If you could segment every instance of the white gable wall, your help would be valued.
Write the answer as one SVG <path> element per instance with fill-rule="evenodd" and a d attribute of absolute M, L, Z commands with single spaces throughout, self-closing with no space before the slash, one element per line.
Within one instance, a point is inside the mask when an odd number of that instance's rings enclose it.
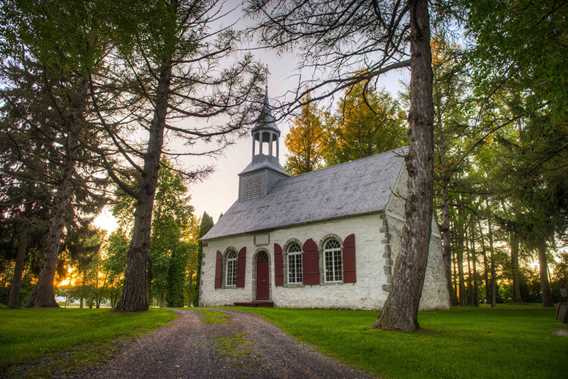
<path fill-rule="evenodd" d="M 420 305 L 420 309 L 449 309 L 449 295 L 446 283 L 442 254 L 440 233 L 437 225 L 434 219 L 432 221 L 432 233 L 430 241 L 430 248 L 423 290 Z M 399 180 L 387 208 L 387 218 L 390 237 L 391 257 L 394 269 L 394 262 L 401 249 L 401 233 L 404 220 L 404 209 L 407 184 L 407 173 L 403 166 Z"/>
<path fill-rule="evenodd" d="M 373 309 L 380 308 L 386 299 L 387 293 L 382 289 L 386 282 L 384 250 L 383 216 L 379 214 L 372 214 L 309 224 L 270 231 L 270 244 L 263 246 L 254 246 L 253 234 L 209 240 L 204 248 L 204 259 L 202 269 L 202 277 L 200 301 L 203 306 L 230 305 L 236 302 L 248 302 L 254 300 L 254 253 L 262 249 L 267 250 L 269 257 L 270 287 L 270 299 L 276 306 L 285 307 L 320 308 L 350 308 Z M 287 242 L 293 239 L 299 240 L 302 244 L 311 237 L 319 246 L 328 235 L 336 235 L 342 240 L 351 233 L 355 233 L 357 283 L 309 285 L 298 287 L 274 287 L 274 243 L 279 243 L 284 249 Z M 247 248 L 245 288 L 214 289 L 216 252 L 220 250 L 223 254 L 228 247 L 234 247 L 238 252 L 243 246 Z M 320 275 L 323 283 L 323 272 L 320 268 Z M 320 266 L 323 259 L 320 254 Z"/>

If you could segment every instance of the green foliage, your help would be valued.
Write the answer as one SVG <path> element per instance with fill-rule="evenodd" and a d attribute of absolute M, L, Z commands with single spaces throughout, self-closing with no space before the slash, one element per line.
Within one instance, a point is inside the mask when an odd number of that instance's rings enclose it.
<path fill-rule="evenodd" d="M 376 311 L 318 310 L 308 310 L 273 308 L 240 308 L 239 310 L 260 314 L 293 336 L 313 346 L 324 353 L 365 370 L 378 377 L 397 378 L 479 378 L 502 377 L 544 378 L 563 377 L 568 367 L 564 354 L 568 349 L 568 338 L 553 336 L 553 331 L 564 327 L 553 318 L 553 311 L 539 306 L 500 306 L 496 309 L 455 308 L 449 311 L 438 311 L 420 312 L 418 317 L 422 330 L 416 333 L 404 333 L 380 330 L 371 328 L 376 318 Z"/>
<path fill-rule="evenodd" d="M 290 153 L 286 166 L 288 170 L 293 176 L 319 168 L 349 161 L 401 147 L 407 144 L 406 115 L 398 101 L 391 97 L 387 92 L 374 90 L 367 88 L 366 83 L 359 83 L 347 89 L 342 99 L 338 104 L 336 113 L 332 114 L 319 110 L 316 103 L 307 101 L 302 107 L 300 115 L 294 119 L 292 128 L 286 138 L 286 145 Z"/>
<path fill-rule="evenodd" d="M 563 163 L 568 157 L 565 147 L 568 142 L 568 69 L 565 63 L 568 59 L 568 51 L 565 47 L 568 36 L 568 7 L 562 2 L 551 0 L 539 1 L 522 0 L 513 2 L 464 1 L 464 5 L 468 8 L 467 29 L 475 43 L 471 52 L 475 86 L 478 93 L 493 94 L 492 104 L 494 111 L 486 121 L 494 126 L 498 122 L 513 125 L 515 129 L 497 135 L 501 154 L 498 166 L 509 177 L 503 189 L 511 194 L 515 210 L 505 217 L 532 249 L 546 241 L 552 240 L 554 232 L 564 234 L 568 224 L 568 205 L 566 201 L 568 191 L 567 170 Z"/>
<path fill-rule="evenodd" d="M 293 125 L 287 135 L 285 141 L 289 154 L 286 165 L 286 170 L 292 175 L 297 175 L 315 170 L 323 165 L 324 133 L 324 126 L 322 120 L 325 116 L 317 107 L 315 103 L 311 103 L 308 97 L 305 104 L 301 108 L 301 113 L 293 121 Z"/>
<path fill-rule="evenodd" d="M 535 79 L 540 67 L 530 73 L 526 69 L 538 62 L 520 41 L 534 37 L 515 17 L 520 13 L 529 12 L 535 20 L 545 8 L 552 12 L 551 3 L 499 2 L 466 2 L 471 11 L 468 15 L 468 31 L 473 43 L 466 49 L 452 42 L 443 34 L 437 35 L 432 42 L 433 57 L 436 155 L 435 168 L 435 197 L 442 233 L 449 233 L 455 268 L 463 267 L 468 287 L 485 288 L 492 255 L 498 244 L 506 244 L 504 259 L 493 257 L 502 301 L 511 301 L 512 281 L 518 285 L 517 300 L 538 301 L 546 289 L 535 288 L 534 271 L 515 268 L 510 239 L 521 240 L 519 263 L 525 266 L 536 255 L 544 268 L 555 261 L 550 249 L 566 236 L 568 205 L 565 199 L 568 192 L 567 167 L 561 163 L 568 159 L 565 147 L 568 142 L 566 118 L 552 103 L 566 101 L 555 95 L 553 99 L 536 93 L 540 84 Z M 547 249 L 547 259 L 543 260 L 536 252 Z M 449 222 L 445 225 L 444 206 L 449 212 Z M 542 286 L 547 287 L 547 274 L 542 274 Z M 540 51 L 557 56 L 547 47 Z M 512 35 L 514 29 L 525 36 Z M 489 240 L 494 242 L 495 249 L 490 248 Z M 557 18 L 558 7 L 551 19 Z M 475 262 L 477 273 L 472 272 Z M 468 294 L 476 290 L 467 288 Z M 484 293 L 480 298 L 488 301 Z"/>
<path fill-rule="evenodd" d="M 345 95 L 338 105 L 338 111 L 336 115 L 328 120 L 326 127 L 326 140 L 323 150 L 323 155 L 327 165 L 331 165 L 365 157 L 374 154 L 390 150 L 407 144 L 406 114 L 402 109 L 397 100 L 393 99 L 387 92 L 374 90 L 367 88 L 367 83 L 362 82 L 346 90 Z"/>
<path fill-rule="evenodd" d="M 169 265 L 167 281 L 167 290 L 166 299 L 168 307 L 183 307 L 185 298 L 184 296 L 186 284 L 187 282 L 185 268 L 187 264 L 189 254 L 195 253 L 194 249 L 194 245 L 186 242 L 179 242 L 173 250 L 169 261 Z"/>
<path fill-rule="evenodd" d="M 128 237 L 123 230 L 119 228 L 117 231 L 112 232 L 105 247 L 105 258 L 103 262 L 103 270 L 106 275 L 106 280 L 108 284 L 108 297 L 113 308 L 120 297 L 123 284 L 123 274 L 125 270 L 128 247 Z"/>
<path fill-rule="evenodd" d="M 467 27 L 470 34 L 476 43 L 474 53 L 477 81 L 486 85 L 485 89 L 502 85 L 505 81 L 513 82 L 525 89 L 530 89 L 530 96 L 535 102 L 548 103 L 556 120 L 565 120 L 568 113 L 568 96 L 566 92 L 568 85 L 568 51 L 565 44 L 568 39 L 568 8 L 564 2 L 553 0 L 532 1 L 526 0 L 496 2 L 489 0 L 464 0 L 463 4 L 468 9 Z"/>
<path fill-rule="evenodd" d="M 167 310 L 153 310 L 149 312 L 127 313 L 118 313 L 107 310 L 47 309 L 26 309 L 24 310 L 0 310 L 0 372 L 4 372 L 11 366 L 22 364 L 31 364 L 36 359 L 47 356 L 52 359 L 62 358 L 59 354 L 73 350 L 60 364 L 64 363 L 77 368 L 86 363 L 94 364 L 108 357 L 108 353 L 117 344 L 117 340 L 121 338 L 135 336 L 148 332 L 165 324 L 175 318 L 175 313 Z M 43 372 L 41 376 L 51 376 L 49 372 Z M 80 356 L 74 355 L 79 348 Z M 62 367 L 50 367 L 54 370 Z"/>

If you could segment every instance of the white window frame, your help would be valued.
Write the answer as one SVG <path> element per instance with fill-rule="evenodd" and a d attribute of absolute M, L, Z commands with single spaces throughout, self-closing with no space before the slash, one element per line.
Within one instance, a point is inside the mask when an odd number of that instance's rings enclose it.
<path fill-rule="evenodd" d="M 296 242 L 292 242 L 287 246 L 286 255 L 286 263 L 287 267 L 286 276 L 286 280 L 287 284 L 294 285 L 299 285 L 303 284 L 303 252 L 300 244 Z M 291 258 L 297 261 L 294 263 L 295 273 L 295 277 L 293 281 L 291 281 Z M 292 247 L 297 247 L 297 250 L 292 251 Z M 299 274 L 297 269 L 299 268 Z"/>
<path fill-rule="evenodd" d="M 324 283 L 343 283 L 343 264 L 342 249 L 341 242 L 335 238 L 329 238 L 324 241 L 323 246 L 323 265 Z M 328 261 L 331 266 L 331 278 L 328 278 Z M 331 242 L 335 242 L 339 246 L 332 247 L 328 246 Z M 330 255 L 330 259 L 328 260 L 328 255 Z M 338 265 L 338 271 L 336 269 Z"/>
<path fill-rule="evenodd" d="M 235 288 L 237 279 L 237 254 L 235 250 L 229 249 L 225 255 L 225 266 L 224 264 L 225 272 L 225 287 L 230 288 Z M 231 271 L 229 268 L 231 264 Z M 231 279 L 232 283 L 228 280 Z"/>

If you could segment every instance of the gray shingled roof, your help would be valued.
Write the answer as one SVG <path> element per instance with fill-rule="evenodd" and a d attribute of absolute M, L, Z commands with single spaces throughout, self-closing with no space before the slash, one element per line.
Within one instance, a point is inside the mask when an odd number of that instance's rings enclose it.
<path fill-rule="evenodd" d="M 207 234 L 202 238 L 206 240 L 245 233 L 350 216 L 378 212 L 385 209 L 404 162 L 402 155 L 406 153 L 406 147 L 308 173 L 283 179 L 276 184 L 269 194 L 262 198 L 246 201 L 236 201 Z"/>

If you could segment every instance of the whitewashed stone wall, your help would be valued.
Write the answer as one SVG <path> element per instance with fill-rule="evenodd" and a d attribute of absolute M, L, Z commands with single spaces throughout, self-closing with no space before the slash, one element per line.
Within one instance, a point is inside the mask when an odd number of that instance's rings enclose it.
<path fill-rule="evenodd" d="M 432 233 L 430 243 L 429 257 L 425 276 L 425 280 L 420 305 L 420 309 L 448 309 L 450 305 L 442 256 L 441 240 L 439 231 L 436 222 L 432 219 Z M 396 188 L 387 207 L 387 218 L 390 237 L 391 257 L 394 267 L 394 262 L 401 249 L 401 232 L 404 221 L 404 206 L 405 202 L 407 174 L 405 169 L 403 169 Z"/>
<path fill-rule="evenodd" d="M 248 302 L 255 300 L 255 253 L 261 250 L 267 251 L 269 259 L 270 299 L 276 306 L 306 308 L 341 308 L 376 309 L 382 307 L 387 297 L 393 263 L 400 250 L 400 237 L 404 214 L 404 200 L 406 184 L 406 173 L 404 169 L 387 209 L 385 223 L 384 214 L 365 215 L 280 229 L 269 232 L 269 244 L 255 245 L 254 234 L 249 234 L 210 240 L 204 248 L 200 292 L 200 301 L 202 306 L 231 305 L 236 302 Z M 342 240 L 351 233 L 355 233 L 356 247 L 356 283 L 311 285 L 290 287 L 274 287 L 274 243 L 278 243 L 284 248 L 291 239 L 299 240 L 302 244 L 311 237 L 319 246 L 328 235 L 338 236 Z M 430 252 L 420 309 L 449 309 L 449 296 L 446 285 L 442 257 L 440 238 L 437 225 L 433 222 Z M 214 288 L 216 256 L 217 251 L 224 252 L 231 247 L 238 251 L 243 247 L 247 247 L 245 288 Z M 267 233 L 258 233 L 256 241 L 263 241 Z M 319 270 L 323 282 L 323 270 Z"/>
<path fill-rule="evenodd" d="M 346 308 L 375 309 L 380 308 L 386 299 L 387 293 L 382 289 L 387 280 L 383 270 L 384 264 L 384 236 L 382 232 L 383 220 L 381 214 L 374 214 L 280 229 L 270 232 L 270 243 L 265 246 L 254 246 L 253 234 L 210 240 L 204 250 L 200 303 L 205 306 L 234 304 L 234 302 L 253 301 L 255 288 L 254 267 L 254 253 L 260 250 L 266 250 L 269 257 L 270 279 L 270 297 L 276 306 L 284 307 L 319 308 Z M 342 240 L 351 233 L 355 233 L 357 283 L 309 285 L 297 287 L 274 287 L 274 242 L 284 247 L 292 238 L 304 242 L 311 237 L 319 245 L 328 235 L 335 235 Z M 247 249 L 247 263 L 244 289 L 214 289 L 215 262 L 216 250 L 223 252 L 229 247 L 234 247 L 237 251 L 246 245 Z M 323 271 L 321 277 L 323 282 Z"/>

